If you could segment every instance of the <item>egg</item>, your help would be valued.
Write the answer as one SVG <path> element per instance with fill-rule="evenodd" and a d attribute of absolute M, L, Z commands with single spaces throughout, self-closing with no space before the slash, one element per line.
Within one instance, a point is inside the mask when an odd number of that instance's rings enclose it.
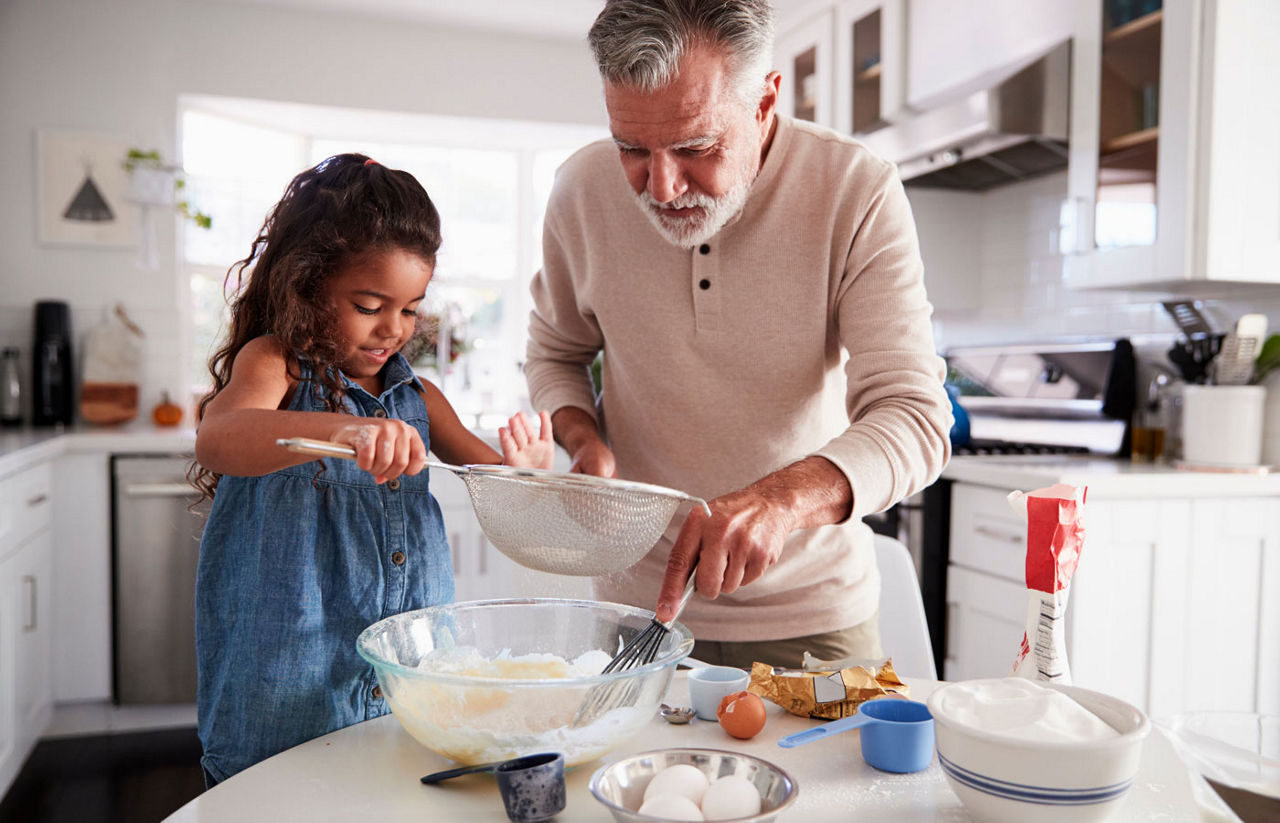
<path fill-rule="evenodd" d="M 739 691 L 726 696 L 722 700 L 717 710 L 717 717 L 721 726 L 730 736 L 740 739 L 749 739 L 759 733 L 764 727 L 766 720 L 766 712 L 764 702 L 758 695 L 745 691 Z"/>
<path fill-rule="evenodd" d="M 669 794 L 658 794 L 645 800 L 638 810 L 639 814 L 651 816 L 671 821 L 703 821 L 705 818 L 697 805 L 684 796 Z"/>
<path fill-rule="evenodd" d="M 719 778 L 710 784 L 702 799 L 701 810 L 705 820 L 710 821 L 726 820 L 757 815 L 761 810 L 761 797 L 755 785 L 744 776 L 730 775 Z"/>
<path fill-rule="evenodd" d="M 678 764 L 667 767 L 653 776 L 645 790 L 643 798 L 647 802 L 650 798 L 662 795 L 671 795 L 683 797 L 691 802 L 696 807 L 700 802 L 709 784 L 707 776 L 700 769 L 688 764 Z"/>

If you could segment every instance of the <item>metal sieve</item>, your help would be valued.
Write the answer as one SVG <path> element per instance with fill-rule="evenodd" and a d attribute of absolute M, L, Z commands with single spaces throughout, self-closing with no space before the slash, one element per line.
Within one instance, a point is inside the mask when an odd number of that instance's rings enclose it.
<path fill-rule="evenodd" d="M 693 503 L 711 515 L 704 500 L 664 486 L 546 470 L 490 465 L 455 465 L 428 461 L 428 467 L 447 470 L 459 476 L 467 487 L 478 522 L 490 542 L 507 557 L 527 568 L 563 575 L 594 576 L 619 571 L 634 565 L 656 544 L 681 502 Z M 276 444 L 295 452 L 353 459 L 356 451 L 345 444 L 301 438 L 278 439 Z"/>

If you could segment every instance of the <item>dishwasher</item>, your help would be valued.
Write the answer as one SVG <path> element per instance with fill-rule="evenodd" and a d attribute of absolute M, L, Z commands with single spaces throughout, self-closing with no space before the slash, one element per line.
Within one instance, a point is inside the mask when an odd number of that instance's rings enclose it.
<path fill-rule="evenodd" d="M 111 456 L 112 497 L 113 689 L 115 704 L 187 704 L 196 702 L 196 660 L 194 630 L 194 589 L 200 538 L 210 505 L 208 500 L 195 505 L 201 496 L 185 479 L 190 455 L 160 454 Z"/>

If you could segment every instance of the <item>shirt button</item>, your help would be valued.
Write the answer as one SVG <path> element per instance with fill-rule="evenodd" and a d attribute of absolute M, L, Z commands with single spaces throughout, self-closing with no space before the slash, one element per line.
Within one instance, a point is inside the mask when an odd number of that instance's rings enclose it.
<path fill-rule="evenodd" d="M 374 699 L 381 699 L 383 695 L 382 690 L 380 686 L 375 686 L 372 690 L 371 694 Z"/>
<path fill-rule="evenodd" d="M 704 255 L 710 254 L 711 249 L 710 245 L 703 243 L 699 248 L 699 252 Z"/>
<path fill-rule="evenodd" d="M 707 290 L 710 288 L 711 284 L 708 279 L 702 279 L 699 283 L 699 287 L 703 290 Z"/>
<path fill-rule="evenodd" d="M 377 418 L 383 418 L 387 417 L 386 411 L 380 408 L 375 410 L 373 416 Z"/>
<path fill-rule="evenodd" d="M 405 561 L 406 557 L 404 553 L 399 551 L 395 551 L 391 556 L 391 559 L 394 565 L 402 565 Z"/>
<path fill-rule="evenodd" d="M 392 479 L 386 483 L 387 488 L 393 491 L 398 490 L 400 486 L 400 481 L 397 479 Z"/>

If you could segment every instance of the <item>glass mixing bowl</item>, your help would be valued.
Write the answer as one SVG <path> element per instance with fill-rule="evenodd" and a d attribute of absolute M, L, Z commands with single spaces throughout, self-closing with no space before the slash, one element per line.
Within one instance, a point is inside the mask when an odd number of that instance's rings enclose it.
<path fill-rule="evenodd" d="M 359 654 L 372 665 L 391 710 L 407 731 L 426 747 L 463 764 L 480 764 L 549 750 L 564 753 L 566 766 L 591 761 L 631 738 L 655 714 L 678 663 L 691 652 L 694 637 L 678 622 L 663 638 L 653 663 L 609 675 L 598 673 L 624 642 L 651 625 L 654 612 L 621 604 L 565 599 L 517 599 L 465 602 L 404 613 L 384 619 L 364 630 L 356 641 Z M 589 700 L 610 697 L 608 710 L 579 713 Z M 582 667 L 591 674 L 574 674 L 570 665 L 583 654 Z"/>

